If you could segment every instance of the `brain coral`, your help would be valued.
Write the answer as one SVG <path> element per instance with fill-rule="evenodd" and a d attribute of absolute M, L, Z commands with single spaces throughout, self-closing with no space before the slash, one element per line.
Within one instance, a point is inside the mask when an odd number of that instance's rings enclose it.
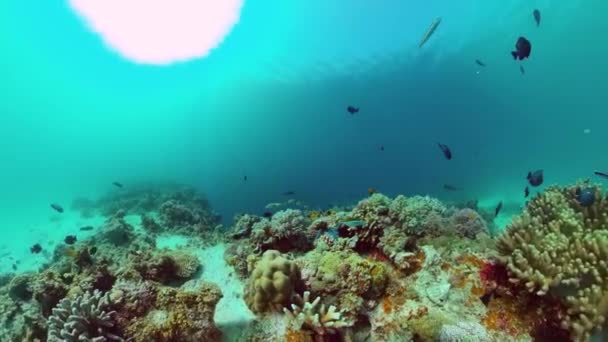
<path fill-rule="evenodd" d="M 256 313 L 261 313 L 269 311 L 277 311 L 290 303 L 295 292 L 296 285 L 300 282 L 300 274 L 298 269 L 295 264 L 285 258 L 276 250 L 268 250 L 263 255 L 261 259 L 257 264 L 251 275 L 245 290 L 245 300 L 250 309 Z"/>
<path fill-rule="evenodd" d="M 588 189 L 589 184 L 581 184 L 566 188 L 552 186 L 529 202 L 522 215 L 514 219 L 505 232 L 498 240 L 498 248 L 509 271 L 512 282 L 521 283 L 530 291 L 542 295 L 549 293 L 563 298 L 568 309 L 566 317 L 562 320 L 562 327 L 569 330 L 574 340 L 579 341 L 589 340 L 594 330 L 600 329 L 604 324 L 606 313 L 606 299 L 608 295 L 608 202 L 599 187 L 595 187 L 595 201 L 591 206 L 583 207 L 577 201 L 577 190 L 583 186 Z"/>

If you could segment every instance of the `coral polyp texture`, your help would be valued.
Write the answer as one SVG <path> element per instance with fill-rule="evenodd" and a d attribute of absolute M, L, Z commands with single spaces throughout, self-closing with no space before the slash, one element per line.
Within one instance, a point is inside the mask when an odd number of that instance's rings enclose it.
<path fill-rule="evenodd" d="M 106 310 L 109 305 L 108 298 L 96 289 L 93 293 L 88 292 L 72 300 L 66 298 L 60 301 L 57 307 L 52 310 L 52 314 L 49 318 L 48 329 L 48 342 L 66 342 L 87 341 L 94 342 L 117 341 L 124 341 L 124 339 L 112 333 L 115 324 L 112 318 L 115 312 Z"/>
<path fill-rule="evenodd" d="M 507 266 L 511 282 L 522 284 L 529 291 L 542 296 L 555 296 L 562 299 L 567 309 L 567 313 L 561 322 L 561 327 L 570 331 L 572 339 L 578 341 L 586 341 L 605 327 L 608 296 L 608 201 L 599 186 L 582 183 L 569 187 L 552 186 L 531 200 L 522 214 L 514 219 L 505 232 L 497 241 L 498 249 L 502 255 L 501 260 Z M 595 200 L 591 205 L 582 206 L 577 197 L 581 190 L 592 188 Z"/>

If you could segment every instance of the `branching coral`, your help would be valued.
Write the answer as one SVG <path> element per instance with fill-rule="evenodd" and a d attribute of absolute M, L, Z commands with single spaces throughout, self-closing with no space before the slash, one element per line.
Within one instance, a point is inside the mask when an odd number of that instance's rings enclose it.
<path fill-rule="evenodd" d="M 48 342 L 64 342 L 89 341 L 93 342 L 116 341 L 124 341 L 124 339 L 114 334 L 112 330 L 115 324 L 112 319 L 113 311 L 106 312 L 105 309 L 108 305 L 108 297 L 99 291 L 95 291 L 92 293 L 88 292 L 72 300 L 66 298 L 61 301 L 57 307 L 53 309 L 53 314 L 49 317 Z"/>
<path fill-rule="evenodd" d="M 595 187 L 595 202 L 587 207 L 581 206 L 577 200 L 579 185 L 569 188 L 551 187 L 533 199 L 520 217 L 516 217 L 498 241 L 498 248 L 503 256 L 501 261 L 506 264 L 513 282 L 522 282 L 529 291 L 542 295 L 549 293 L 565 298 L 568 313 L 561 326 L 570 330 L 574 340 L 588 340 L 595 329 L 601 328 L 605 321 L 605 317 L 598 308 L 608 292 L 608 201 L 603 195 L 599 187 Z"/>
<path fill-rule="evenodd" d="M 325 304 L 321 304 L 321 298 L 317 297 L 314 301 L 310 302 L 310 292 L 306 291 L 303 297 L 297 296 L 293 297 L 299 304 L 291 304 L 291 310 L 283 308 L 284 313 L 286 314 L 290 322 L 292 329 L 298 330 L 303 328 L 313 330 L 317 335 L 334 334 L 338 329 L 352 326 L 354 322 L 342 319 L 342 312 L 338 311 L 336 307 L 332 305 L 326 308 Z"/>

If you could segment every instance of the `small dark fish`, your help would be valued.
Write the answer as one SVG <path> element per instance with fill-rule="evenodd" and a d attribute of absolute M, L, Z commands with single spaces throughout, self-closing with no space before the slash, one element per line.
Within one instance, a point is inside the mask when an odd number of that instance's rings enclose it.
<path fill-rule="evenodd" d="M 244 181 L 247 181 L 248 179 L 247 175 L 246 174 L 243 178 Z"/>
<path fill-rule="evenodd" d="M 351 115 L 355 115 L 354 114 L 359 112 L 359 108 L 353 107 L 355 106 L 349 106 L 348 105 L 347 110 Z"/>
<path fill-rule="evenodd" d="M 51 208 L 60 213 L 63 213 L 64 211 L 64 209 L 58 204 L 53 203 L 53 204 L 49 205 L 51 206 Z"/>
<path fill-rule="evenodd" d="M 31 253 L 36 254 L 40 253 L 42 250 L 41 244 L 37 243 L 30 247 L 30 249 Z"/>
<path fill-rule="evenodd" d="M 89 225 L 90 226 L 84 226 L 79 229 L 81 231 L 90 231 L 94 229 L 94 227 Z"/>
<path fill-rule="evenodd" d="M 441 17 L 437 17 L 431 24 L 423 36 L 418 46 L 420 48 L 424 45 L 433 34 L 441 22 Z"/>
<path fill-rule="evenodd" d="M 503 205 L 503 203 L 501 200 L 495 209 L 495 217 L 497 217 L 501 210 Z"/>
<path fill-rule="evenodd" d="M 71 245 L 77 242 L 77 237 L 74 235 L 69 235 L 65 237 L 64 242 L 69 245 Z"/>
<path fill-rule="evenodd" d="M 445 190 L 450 191 L 459 191 L 462 189 L 448 184 L 444 184 L 443 187 Z"/>
<path fill-rule="evenodd" d="M 90 248 L 89 251 L 90 255 L 94 255 L 97 251 L 97 247 L 94 246 Z"/>
<path fill-rule="evenodd" d="M 118 182 L 113 182 L 112 184 L 117 187 L 119 188 L 123 188 L 123 184 L 122 184 Z"/>
<path fill-rule="evenodd" d="M 444 155 L 446 159 L 451 160 L 452 158 L 452 153 L 450 149 L 447 145 L 439 143 L 437 143 L 437 144 L 441 150 Z"/>
<path fill-rule="evenodd" d="M 588 207 L 594 204 L 595 200 L 595 189 L 593 188 L 587 188 L 582 190 L 579 188 L 577 188 L 576 193 L 577 197 L 576 198 L 580 205 L 584 207 Z"/>
<path fill-rule="evenodd" d="M 527 185 L 524 190 L 524 194 L 526 199 L 528 197 L 530 192 L 529 193 L 529 188 Z"/>
<path fill-rule="evenodd" d="M 486 66 L 486 64 L 480 60 L 478 59 L 475 60 L 475 61 L 477 65 L 484 67 Z"/>
<path fill-rule="evenodd" d="M 12 267 L 13 270 L 17 270 L 17 265 L 15 264 L 13 264 Z"/>
<path fill-rule="evenodd" d="M 529 57 L 531 53 L 531 44 L 529 40 L 528 40 L 524 37 L 519 37 L 516 43 L 515 48 L 516 50 L 511 52 L 513 58 L 517 60 L 517 59 L 522 60 Z"/>
<path fill-rule="evenodd" d="M 527 179 L 532 186 L 535 187 L 540 186 L 543 182 L 544 178 L 543 174 L 543 170 L 538 170 L 533 172 L 528 172 Z"/>
<path fill-rule="evenodd" d="M 488 306 L 490 301 L 494 298 L 494 294 L 492 291 L 491 293 L 487 293 L 481 296 L 480 299 L 485 306 Z"/>
<path fill-rule="evenodd" d="M 263 214 L 263 218 L 264 217 L 269 219 L 272 218 L 273 214 L 272 212 L 264 212 Z"/>
<path fill-rule="evenodd" d="M 541 18 L 541 14 L 539 10 L 538 9 L 534 9 L 533 14 L 534 19 L 538 28 L 539 24 L 540 26 Z"/>
<path fill-rule="evenodd" d="M 285 196 L 290 196 L 295 195 L 295 192 L 293 191 L 287 191 L 282 194 Z"/>
<path fill-rule="evenodd" d="M 384 151 L 385 150 L 384 145 L 380 145 L 379 149 L 381 150 L 379 151 Z"/>
<path fill-rule="evenodd" d="M 594 174 L 603 178 L 604 178 L 608 179 L 608 173 L 603 172 L 599 171 L 594 171 Z"/>
<path fill-rule="evenodd" d="M 523 66 L 524 65 L 520 65 L 520 66 L 519 70 L 520 68 L 520 72 L 523 76 L 525 74 L 525 70 Z"/>

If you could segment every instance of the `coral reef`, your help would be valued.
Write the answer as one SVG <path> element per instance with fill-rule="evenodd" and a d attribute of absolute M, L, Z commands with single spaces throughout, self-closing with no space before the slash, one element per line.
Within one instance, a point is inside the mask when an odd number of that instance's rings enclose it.
<path fill-rule="evenodd" d="M 602 304 L 608 294 L 608 219 L 608 203 L 599 186 L 595 187 L 595 202 L 587 207 L 580 205 L 577 199 L 577 190 L 583 186 L 588 189 L 589 184 L 578 184 L 571 187 L 551 187 L 531 200 L 521 216 L 515 218 L 497 242 L 498 248 L 502 256 L 500 260 L 506 264 L 512 282 L 521 283 L 528 291 L 541 295 L 553 295 L 564 299 L 568 314 L 563 319 L 562 328 L 570 330 L 573 340 L 587 341 L 593 333 L 604 325 L 606 312 Z"/>
<path fill-rule="evenodd" d="M 332 305 L 327 308 L 320 302 L 321 298 L 317 297 L 314 301 L 310 302 L 310 292 L 306 291 L 302 297 L 296 296 L 296 300 L 299 304 L 291 304 L 291 309 L 283 308 L 284 312 L 287 316 L 291 329 L 295 330 L 308 329 L 313 331 L 318 335 L 334 334 L 338 329 L 352 326 L 353 322 L 343 319 L 340 311 L 337 311 L 336 307 Z"/>
<path fill-rule="evenodd" d="M 272 250 L 268 250 L 263 255 L 256 265 L 252 273 L 245 290 L 245 300 L 250 309 L 256 313 L 262 313 L 270 311 L 277 311 L 290 303 L 294 295 L 300 280 L 300 275 L 297 266 L 289 260 L 283 257 L 278 251 Z"/>
<path fill-rule="evenodd" d="M 251 230 L 251 242 L 261 251 L 272 249 L 284 252 L 295 249 L 306 250 L 312 248 L 312 241 L 314 237 L 309 233 L 307 229 L 310 222 L 303 214 L 300 210 L 288 209 L 273 214 L 271 220 L 263 219 L 253 224 Z"/>
<path fill-rule="evenodd" d="M 125 341 L 122 337 L 116 335 L 113 331 L 115 324 L 112 319 L 113 311 L 104 311 L 109 304 L 107 296 L 96 290 L 92 293 L 87 293 L 72 300 L 66 298 L 62 300 L 57 307 L 53 309 L 53 314 L 49 317 L 48 332 L 48 342 L 81 341 L 101 342 L 106 341 Z"/>

